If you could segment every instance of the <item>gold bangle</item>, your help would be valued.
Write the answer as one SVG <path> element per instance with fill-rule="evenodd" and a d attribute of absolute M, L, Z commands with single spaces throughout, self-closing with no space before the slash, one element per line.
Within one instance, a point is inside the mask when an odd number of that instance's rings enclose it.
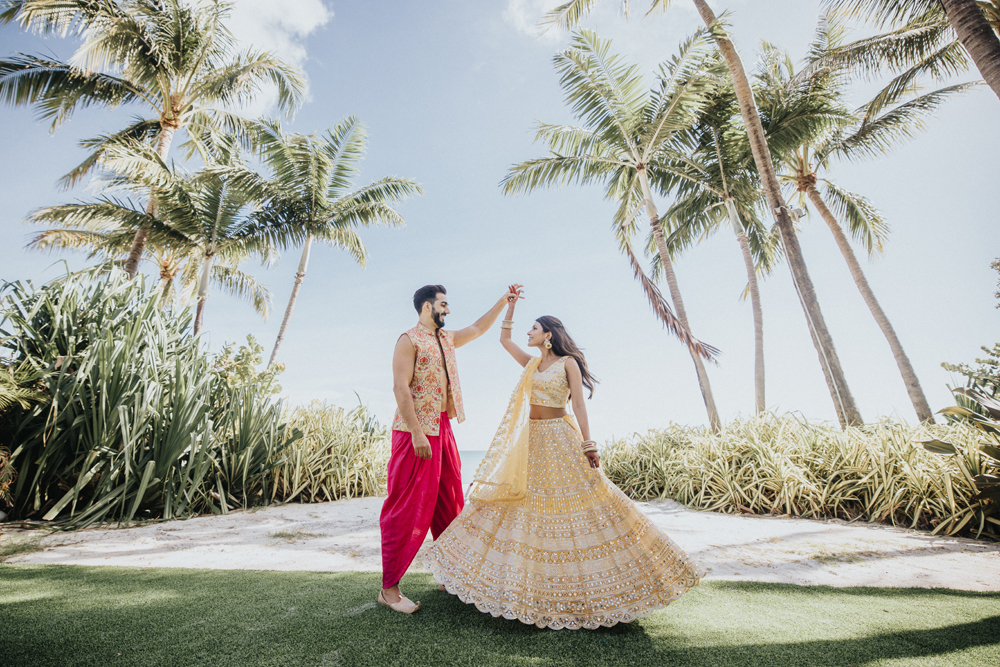
<path fill-rule="evenodd" d="M 514 322 L 511 320 L 506 320 L 506 319 L 502 321 L 501 326 L 502 329 L 512 329 Z"/>

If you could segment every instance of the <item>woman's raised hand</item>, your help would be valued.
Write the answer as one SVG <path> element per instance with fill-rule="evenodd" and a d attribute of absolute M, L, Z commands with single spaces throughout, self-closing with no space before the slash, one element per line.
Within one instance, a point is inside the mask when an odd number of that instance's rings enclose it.
<path fill-rule="evenodd" d="M 508 303 L 514 304 L 516 300 L 523 299 L 523 285 L 519 284 L 511 284 L 508 288 L 508 293 L 506 296 Z"/>

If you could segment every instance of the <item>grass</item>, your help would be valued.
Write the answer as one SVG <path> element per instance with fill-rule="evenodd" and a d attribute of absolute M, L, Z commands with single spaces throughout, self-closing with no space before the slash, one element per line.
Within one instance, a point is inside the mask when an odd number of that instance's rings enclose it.
<path fill-rule="evenodd" d="M 988 666 L 1000 664 L 1000 595 L 946 590 L 807 587 L 780 584 L 721 582 L 704 583 L 667 608 L 632 624 L 594 631 L 550 631 L 490 617 L 437 590 L 429 574 L 409 575 L 403 589 L 425 606 L 416 616 L 398 615 L 373 603 L 380 582 L 378 573 L 269 572 L 0 565 L 0 652 L 4 664 L 22 667 L 65 665 L 360 666 L 424 665 L 509 666 L 731 666 L 797 665 Z"/>

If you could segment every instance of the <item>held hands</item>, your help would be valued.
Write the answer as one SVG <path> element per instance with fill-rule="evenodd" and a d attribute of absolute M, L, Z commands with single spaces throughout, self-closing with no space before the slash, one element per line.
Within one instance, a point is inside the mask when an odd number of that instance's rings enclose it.
<path fill-rule="evenodd" d="M 511 284 L 508 288 L 508 292 L 504 297 L 511 306 L 515 305 L 517 300 L 523 299 L 523 285 L 519 284 Z"/>
<path fill-rule="evenodd" d="M 418 433 L 413 433 L 412 441 L 416 457 L 420 459 L 430 459 L 432 456 L 431 446 L 427 437 L 423 432 Z"/>

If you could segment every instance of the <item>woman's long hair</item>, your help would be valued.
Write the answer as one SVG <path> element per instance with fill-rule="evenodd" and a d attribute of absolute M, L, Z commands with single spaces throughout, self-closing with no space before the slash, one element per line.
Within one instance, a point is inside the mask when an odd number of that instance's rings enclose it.
<path fill-rule="evenodd" d="M 570 356 L 575 359 L 580 369 L 582 377 L 582 383 L 590 392 L 589 398 L 593 397 L 594 385 L 600 381 L 590 373 L 583 353 L 567 332 L 563 324 L 558 318 L 551 316 L 543 316 L 535 319 L 545 332 L 552 334 L 551 342 L 552 346 L 551 351 L 558 356 Z"/>

